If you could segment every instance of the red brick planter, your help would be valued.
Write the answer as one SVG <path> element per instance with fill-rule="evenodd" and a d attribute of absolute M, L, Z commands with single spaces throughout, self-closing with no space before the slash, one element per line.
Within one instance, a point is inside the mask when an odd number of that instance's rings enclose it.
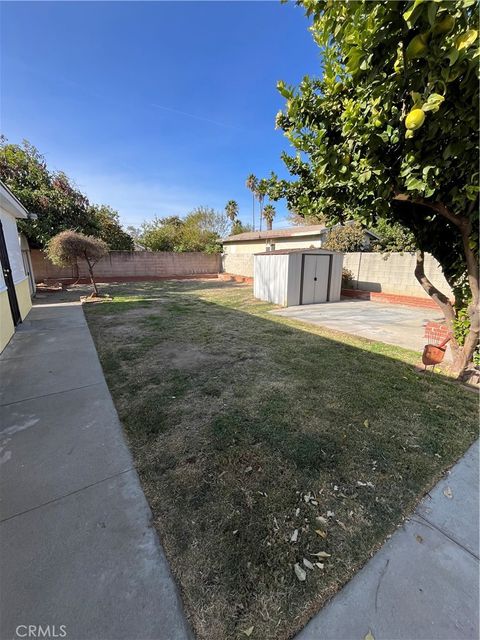
<path fill-rule="evenodd" d="M 381 292 L 373 292 L 360 290 L 346 289 L 342 289 L 341 293 L 342 297 L 349 298 L 353 298 L 366 300 L 370 300 L 374 302 L 395 304 L 426 308 L 432 308 L 437 309 L 440 314 L 440 309 L 433 300 L 426 298 L 389 293 Z"/>

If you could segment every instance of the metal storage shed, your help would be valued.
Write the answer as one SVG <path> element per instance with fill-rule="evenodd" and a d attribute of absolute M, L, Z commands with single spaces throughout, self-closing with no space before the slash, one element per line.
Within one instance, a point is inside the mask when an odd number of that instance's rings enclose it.
<path fill-rule="evenodd" d="M 258 253 L 254 255 L 254 294 L 256 298 L 284 306 L 340 301 L 343 258 L 343 254 L 322 249 L 295 249 L 293 250 L 280 250 Z"/>

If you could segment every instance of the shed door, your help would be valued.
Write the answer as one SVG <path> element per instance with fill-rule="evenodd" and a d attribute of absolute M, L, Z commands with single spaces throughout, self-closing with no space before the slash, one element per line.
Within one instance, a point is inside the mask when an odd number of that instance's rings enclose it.
<path fill-rule="evenodd" d="M 328 285 L 330 266 L 330 261 L 331 257 L 328 255 L 308 255 L 304 255 L 303 275 L 302 304 L 309 304 L 326 302 L 328 297 Z"/>

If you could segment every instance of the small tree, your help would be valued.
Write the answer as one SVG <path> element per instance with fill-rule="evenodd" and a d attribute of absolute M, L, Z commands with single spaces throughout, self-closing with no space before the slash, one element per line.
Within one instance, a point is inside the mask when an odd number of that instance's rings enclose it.
<path fill-rule="evenodd" d="M 479 109 L 478 46 L 479 3 L 474 0 L 422 0 L 337 2 L 318 0 L 298 0 L 311 20 L 310 31 L 321 49 L 322 69 L 318 77 L 304 77 L 297 89 L 279 81 L 278 89 L 287 102 L 275 121 L 294 147 L 294 153 L 282 155 L 293 180 L 280 182 L 289 208 L 302 216 L 324 215 L 329 224 L 354 219 L 368 226 L 375 225 L 380 218 L 400 225 L 413 235 L 417 251 L 416 277 L 419 283 L 443 312 L 447 326 L 455 334 L 450 344 L 454 357 L 453 368 L 461 378 L 468 377 L 468 369 L 480 337 L 480 310 L 478 213 L 479 209 L 478 138 Z M 424 252 L 432 254 L 440 263 L 445 277 L 455 295 L 455 304 L 429 280 L 424 271 Z"/>
<path fill-rule="evenodd" d="M 267 204 L 264 208 L 262 213 L 267 225 L 267 230 L 271 230 L 274 217 L 276 212 L 275 209 L 272 204 Z"/>
<path fill-rule="evenodd" d="M 92 205 L 90 210 L 98 227 L 98 237 L 106 242 L 110 250 L 132 251 L 134 248 L 134 242 L 132 236 L 122 228 L 120 221 L 118 212 L 107 205 Z"/>
<path fill-rule="evenodd" d="M 376 225 L 370 229 L 380 238 L 371 242 L 371 250 L 379 252 L 415 252 L 417 248 L 414 235 L 405 227 L 398 223 L 390 223 L 381 217 Z"/>
<path fill-rule="evenodd" d="M 241 221 L 237 219 L 232 226 L 231 235 L 237 235 L 243 233 L 251 232 L 253 231 L 253 227 L 249 224 L 243 224 Z"/>
<path fill-rule="evenodd" d="M 99 296 L 99 291 L 94 278 L 93 268 L 100 259 L 108 253 L 108 246 L 104 241 L 98 238 L 73 231 L 63 231 L 52 238 L 47 245 L 47 254 L 50 260 L 55 264 L 61 266 L 67 266 L 73 264 L 79 259 L 83 259 L 87 264 L 90 277 L 94 292 L 92 295 Z"/>
<path fill-rule="evenodd" d="M 341 252 L 352 252 L 363 251 L 365 247 L 365 235 L 362 226 L 357 222 L 343 226 L 334 227 L 329 230 L 327 239 L 323 246 L 329 250 Z"/>

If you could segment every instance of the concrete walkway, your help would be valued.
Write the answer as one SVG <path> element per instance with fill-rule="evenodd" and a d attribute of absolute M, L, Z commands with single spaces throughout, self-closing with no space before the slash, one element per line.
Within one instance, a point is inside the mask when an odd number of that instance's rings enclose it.
<path fill-rule="evenodd" d="M 0 358 L 0 512 L 0 582 L 1 598 L 0 639 L 5 640 L 17 637 L 16 628 L 20 625 L 56 626 L 56 633 L 64 625 L 68 640 L 183 640 L 191 637 L 179 597 L 151 522 L 151 514 L 140 485 L 81 307 L 78 303 L 35 306 Z"/>
<path fill-rule="evenodd" d="M 272 313 L 355 335 L 382 342 L 422 352 L 425 344 L 424 331 L 425 324 L 430 320 L 439 321 L 444 320 L 442 314 L 434 309 L 409 307 L 361 300 L 343 300 L 339 302 L 296 306 L 274 311 Z"/>
<path fill-rule="evenodd" d="M 412 518 L 399 529 L 367 564 L 310 622 L 297 636 L 297 640 L 363 640 L 370 630 L 375 640 L 477 640 L 479 633 L 479 452 L 478 441 L 451 471 L 434 489 L 421 504 Z"/>

